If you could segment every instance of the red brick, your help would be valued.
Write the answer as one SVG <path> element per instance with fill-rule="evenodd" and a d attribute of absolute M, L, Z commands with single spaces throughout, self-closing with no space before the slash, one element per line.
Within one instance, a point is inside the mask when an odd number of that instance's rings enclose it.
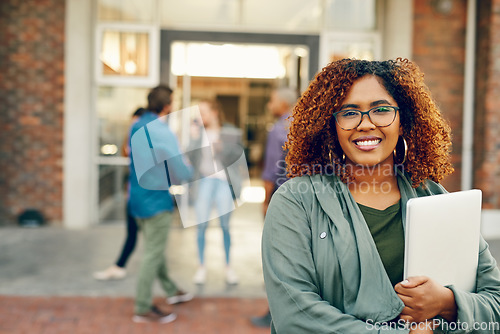
<path fill-rule="evenodd" d="M 465 45 L 466 9 L 467 4 L 465 0 L 454 0 L 451 12 L 447 14 L 438 13 L 432 5 L 434 1 L 430 0 L 414 1 L 414 25 L 413 58 L 425 75 L 425 81 L 445 118 L 449 120 L 453 136 L 452 159 L 455 169 L 455 173 L 444 180 L 443 184 L 451 191 L 460 190 L 460 182 L 461 164 L 455 163 L 461 161 L 462 142 L 461 142 L 463 100 Z"/>
<path fill-rule="evenodd" d="M 0 104 L 7 110 L 0 113 L 0 144 L 0 167 L 2 171 L 0 175 L 0 223 L 14 223 L 17 213 L 29 207 L 34 207 L 42 211 L 48 221 L 62 221 L 62 212 L 60 208 L 62 200 L 62 171 L 61 167 L 63 139 L 64 71 L 64 28 L 65 0 L 3 0 L 0 9 L 0 20 L 3 29 L 0 38 L 0 58 L 5 60 L 0 62 L 1 90 Z M 48 176 L 54 182 L 41 182 L 47 178 L 44 167 L 49 167 L 53 174 Z M 52 192 L 53 188 L 60 189 L 51 196 L 43 196 Z M 57 41 L 50 48 L 48 45 L 50 41 Z M 40 152 L 44 153 L 44 158 L 40 159 Z M 35 188 L 39 193 L 31 194 Z"/>

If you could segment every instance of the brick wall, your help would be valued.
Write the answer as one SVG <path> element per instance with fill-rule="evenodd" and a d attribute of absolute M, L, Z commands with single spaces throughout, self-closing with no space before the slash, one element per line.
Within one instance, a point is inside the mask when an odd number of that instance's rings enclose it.
<path fill-rule="evenodd" d="M 500 0 L 480 0 L 478 4 L 478 19 L 476 65 L 475 127 L 474 158 L 474 186 L 483 190 L 483 204 L 486 209 L 500 209 L 500 86 L 500 31 Z"/>
<path fill-rule="evenodd" d="M 21 211 L 27 208 L 35 208 L 41 210 L 47 220 L 53 222 L 62 221 L 62 194 L 63 172 L 62 168 L 63 142 L 64 51 L 64 30 L 65 0 L 1 0 L 0 6 L 0 107 L 0 224 L 13 224 Z"/>
<path fill-rule="evenodd" d="M 442 182 L 449 191 L 460 190 L 461 155 L 462 145 L 462 124 L 464 73 L 465 49 L 466 11 L 467 4 L 466 0 L 451 0 L 451 8 L 444 8 L 444 12 L 435 5 L 439 2 L 432 0 L 419 0 L 414 2 L 414 26 L 413 59 L 425 74 L 425 80 L 444 116 L 449 122 L 452 129 L 453 141 L 452 161 L 456 171 Z"/>

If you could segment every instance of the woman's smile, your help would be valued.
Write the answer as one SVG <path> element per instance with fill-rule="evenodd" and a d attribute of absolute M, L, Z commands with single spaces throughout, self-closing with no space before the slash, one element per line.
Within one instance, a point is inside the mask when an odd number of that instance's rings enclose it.
<path fill-rule="evenodd" d="M 354 145 L 359 149 L 363 151 L 370 151 L 375 149 L 380 146 L 378 145 L 381 143 L 382 139 L 374 136 L 365 136 L 353 140 Z"/>

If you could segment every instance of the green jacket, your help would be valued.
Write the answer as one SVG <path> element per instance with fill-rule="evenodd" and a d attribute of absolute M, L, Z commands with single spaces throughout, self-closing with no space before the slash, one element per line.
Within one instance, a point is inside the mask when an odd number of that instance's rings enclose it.
<path fill-rule="evenodd" d="M 399 332 L 408 333 L 407 329 L 386 323 L 399 315 L 404 305 L 395 292 L 386 273 L 367 225 L 346 185 L 336 176 L 313 175 L 294 178 L 282 185 L 274 195 L 267 211 L 262 242 L 263 267 L 266 289 L 273 320 L 271 333 L 338 333 L 347 334 Z M 500 272 L 484 241 L 481 237 L 476 293 L 460 291 L 451 286 L 458 306 L 458 323 L 472 330 L 475 322 L 500 322 Z M 398 171 L 398 185 L 401 193 L 403 226 L 406 213 L 406 203 L 409 198 L 445 193 L 445 189 L 437 183 L 428 180 L 425 187 L 412 188 L 408 177 Z M 473 332 L 476 333 L 498 333 L 494 330 Z M 458 330 L 449 333 L 466 333 L 466 331 Z"/>

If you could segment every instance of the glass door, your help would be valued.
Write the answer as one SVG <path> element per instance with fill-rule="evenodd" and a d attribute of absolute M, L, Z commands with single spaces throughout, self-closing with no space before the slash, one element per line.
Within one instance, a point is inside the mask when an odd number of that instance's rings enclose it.
<path fill-rule="evenodd" d="M 98 194 L 99 222 L 106 222 L 123 221 L 125 217 L 125 206 L 127 198 L 128 170 L 129 161 L 128 154 L 128 142 L 129 130 L 135 111 L 141 107 L 146 107 L 147 88 L 100 86 L 98 90 L 97 106 L 98 122 L 98 149 L 99 154 L 97 158 L 98 172 Z"/>
<path fill-rule="evenodd" d="M 201 100 L 208 99 L 215 100 L 221 105 L 225 121 L 242 130 L 246 154 L 250 175 L 256 178 L 260 178 L 267 133 L 274 121 L 266 106 L 273 89 L 284 86 L 296 88 L 298 93 L 303 91 L 308 84 L 309 52 L 307 46 L 300 45 L 227 43 L 176 41 L 171 45 L 171 60 L 170 76 L 175 88 L 177 103 L 184 108 L 194 106 Z M 183 124 L 180 134 L 189 132 L 189 124 Z"/>

